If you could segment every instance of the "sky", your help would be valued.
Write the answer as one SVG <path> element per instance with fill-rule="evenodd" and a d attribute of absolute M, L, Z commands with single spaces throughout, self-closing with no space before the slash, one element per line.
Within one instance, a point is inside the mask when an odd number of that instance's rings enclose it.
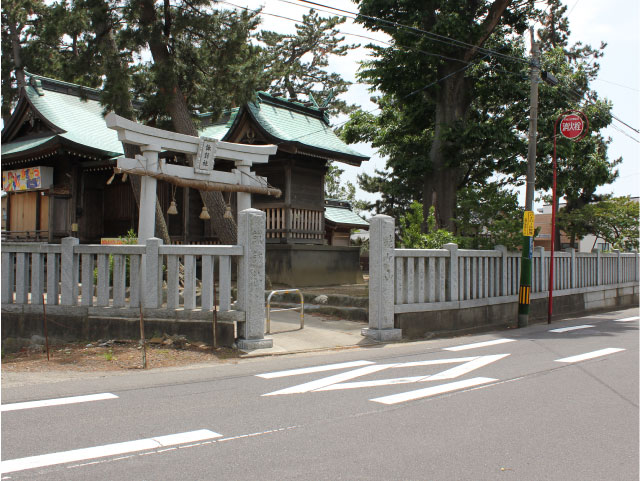
<path fill-rule="evenodd" d="M 640 2 L 636 0 L 565 0 L 568 9 L 571 34 L 570 43 L 580 42 L 597 47 L 602 40 L 607 43 L 604 56 L 600 61 L 601 68 L 598 78 L 591 85 L 601 98 L 607 98 L 613 102 L 613 115 L 635 129 L 640 130 Z M 619 167 L 619 177 L 614 183 L 600 188 L 598 193 L 612 193 L 617 196 L 625 195 L 640 196 L 640 134 L 615 120 L 603 133 L 612 139 L 608 152 L 611 160 L 622 156 L 623 160 Z M 267 14 L 273 14 L 300 20 L 303 14 L 308 12 L 309 6 L 298 0 L 229 0 L 235 5 L 252 8 L 263 6 L 263 19 L 262 28 L 287 33 L 295 31 L 295 22 Z M 362 46 L 345 57 L 335 58 L 330 61 L 329 69 L 339 73 L 348 81 L 357 82 L 356 75 L 360 62 L 367 59 L 370 51 Z M 355 148 L 362 153 L 373 157 L 360 168 L 340 164 L 345 171 L 341 180 L 349 180 L 357 186 L 356 175 L 362 172 L 373 173 L 374 169 L 384 169 L 385 163 L 368 144 L 356 144 Z M 377 107 L 368 100 L 371 95 L 365 85 L 356 84 L 342 97 L 350 102 L 358 104 L 368 111 Z M 348 20 L 339 28 L 343 33 L 369 36 L 384 40 L 384 35 L 368 31 Z M 318 0 L 317 3 L 356 12 L 355 4 L 342 0 Z M 346 35 L 346 42 L 367 45 L 368 40 Z M 376 196 L 357 189 L 357 197 L 372 201 Z M 519 192 L 520 203 L 524 206 L 524 187 Z M 334 126 L 347 118 L 333 119 Z M 223 7 L 230 8 L 231 4 L 221 2 Z M 540 202 L 536 202 L 535 208 L 541 207 Z M 324 16 L 329 14 L 320 12 Z"/>

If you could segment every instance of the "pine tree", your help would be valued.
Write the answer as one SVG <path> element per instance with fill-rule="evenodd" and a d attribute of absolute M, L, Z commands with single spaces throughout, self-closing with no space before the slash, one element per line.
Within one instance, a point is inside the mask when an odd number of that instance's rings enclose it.
<path fill-rule="evenodd" d="M 307 15 L 303 15 L 302 23 L 296 23 L 296 34 L 282 34 L 271 31 L 261 31 L 257 38 L 266 46 L 263 52 L 266 78 L 263 88 L 277 95 L 286 95 L 294 101 L 301 101 L 300 95 L 311 98 L 321 106 L 328 105 L 330 114 L 351 112 L 355 107 L 336 97 L 346 92 L 351 84 L 336 73 L 327 71 L 330 56 L 344 56 L 359 45 L 343 44 L 345 36 L 340 36 L 338 28 L 347 20 L 343 17 L 321 17 L 312 8 Z"/>

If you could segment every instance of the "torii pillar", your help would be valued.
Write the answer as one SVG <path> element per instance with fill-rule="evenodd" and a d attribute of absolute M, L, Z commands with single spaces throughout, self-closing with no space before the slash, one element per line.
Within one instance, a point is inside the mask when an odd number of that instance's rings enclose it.
<path fill-rule="evenodd" d="M 269 188 L 266 179 L 257 176 L 249 170 L 254 163 L 267 163 L 270 155 L 276 154 L 276 145 L 257 146 L 231 143 L 185 135 L 144 126 L 110 113 L 105 118 L 108 127 L 118 131 L 118 137 L 121 142 L 139 145 L 142 153 L 134 159 L 118 158 L 117 165 L 121 171 L 142 176 L 138 233 L 138 244 L 146 244 L 154 235 L 157 179 L 201 190 L 233 191 L 238 192 L 239 241 L 244 248 L 238 269 L 238 305 L 245 315 L 245 322 L 238 328 L 239 335 L 238 346 L 245 350 L 272 347 L 273 340 L 264 338 L 265 307 L 264 302 L 265 258 L 265 213 L 251 208 L 251 192 L 278 196 L 282 193 L 277 189 Z M 196 155 L 193 167 L 180 166 L 169 164 L 160 159 L 158 154 L 163 150 Z M 237 167 L 231 172 L 214 171 L 215 158 L 232 160 Z M 141 278 L 156 275 L 157 271 L 147 273 L 147 263 L 143 257 Z"/>
<path fill-rule="evenodd" d="M 251 207 L 251 193 L 256 193 L 280 196 L 279 189 L 268 188 L 266 179 L 256 176 L 250 169 L 255 164 L 267 163 L 269 156 L 276 153 L 277 145 L 264 145 L 258 146 L 225 142 L 186 135 L 145 126 L 123 118 L 110 112 L 105 118 L 108 127 L 117 130 L 119 141 L 140 146 L 142 154 L 134 159 L 118 158 L 117 167 L 122 171 L 141 176 L 141 187 L 138 244 L 145 244 L 147 240 L 155 235 L 155 210 L 157 178 L 176 184 L 201 190 L 234 191 L 238 193 L 238 213 Z M 158 154 L 163 150 L 177 152 L 197 156 L 193 167 L 168 164 L 158 158 Z M 216 158 L 234 161 L 236 168 L 231 172 L 215 171 L 214 167 Z"/>

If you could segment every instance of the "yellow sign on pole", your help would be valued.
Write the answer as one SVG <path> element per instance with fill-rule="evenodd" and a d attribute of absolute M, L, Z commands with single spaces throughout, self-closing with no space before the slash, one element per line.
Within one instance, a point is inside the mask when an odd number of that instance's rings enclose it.
<path fill-rule="evenodd" d="M 531 211 L 524 211 L 523 228 L 523 236 L 533 237 L 534 233 L 534 213 Z"/>

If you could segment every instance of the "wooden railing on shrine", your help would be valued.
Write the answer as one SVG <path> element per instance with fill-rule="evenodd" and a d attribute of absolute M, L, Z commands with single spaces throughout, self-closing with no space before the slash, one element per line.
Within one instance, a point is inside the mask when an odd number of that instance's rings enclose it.
<path fill-rule="evenodd" d="M 266 235 L 267 239 L 281 239 L 285 238 L 321 242 L 324 238 L 324 210 L 319 211 L 315 210 L 278 207 L 261 209 L 266 213 Z"/>

